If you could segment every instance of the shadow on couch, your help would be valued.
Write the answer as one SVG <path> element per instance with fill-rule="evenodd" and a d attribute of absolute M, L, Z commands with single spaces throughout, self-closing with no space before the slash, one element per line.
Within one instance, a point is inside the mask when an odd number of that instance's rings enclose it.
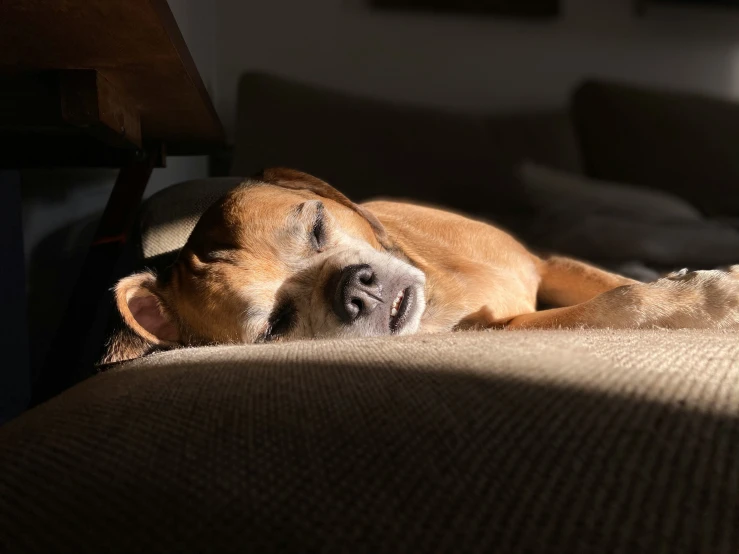
<path fill-rule="evenodd" d="M 679 372 L 668 380 L 660 372 L 647 372 L 630 395 L 609 386 L 609 377 L 594 370 L 589 386 L 568 384 L 568 369 L 542 374 L 540 382 L 491 372 L 449 370 L 441 364 L 400 369 L 357 362 L 338 364 L 291 360 L 245 364 L 232 348 L 233 362 L 222 356 L 206 368 L 201 361 L 161 356 L 151 365 L 109 372 L 88 381 L 0 429 L 0 543 L 5 551 L 51 550 L 125 552 L 138 549 L 185 552 L 238 550 L 294 552 L 632 552 L 736 552 L 739 547 L 739 417 L 718 374 L 689 388 Z M 725 378 L 734 374 L 724 365 Z"/>

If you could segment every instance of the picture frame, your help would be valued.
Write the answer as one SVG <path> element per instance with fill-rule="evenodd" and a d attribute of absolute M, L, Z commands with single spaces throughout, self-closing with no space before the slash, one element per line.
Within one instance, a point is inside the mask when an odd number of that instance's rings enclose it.
<path fill-rule="evenodd" d="M 531 18 L 550 18 L 557 17 L 560 13 L 560 0 L 369 0 L 372 7 L 377 9 L 407 11 L 418 11 L 446 13 Z"/>

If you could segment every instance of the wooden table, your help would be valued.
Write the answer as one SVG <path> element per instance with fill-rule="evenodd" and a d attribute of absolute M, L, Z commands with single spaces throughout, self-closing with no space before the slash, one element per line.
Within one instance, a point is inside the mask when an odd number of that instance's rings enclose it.
<path fill-rule="evenodd" d="M 167 3 L 163 0 L 3 0 L 0 4 L 0 168 L 16 170 L 29 167 L 84 166 L 121 168 L 52 351 L 52 357 L 34 394 L 41 401 L 67 387 L 101 298 L 108 291 L 113 267 L 120 254 L 153 167 L 164 166 L 167 154 L 207 154 L 225 145 L 224 130 Z M 3 189 L 17 181 L 3 173 Z M 13 333 L 6 317 L 0 334 Z M 22 258 L 5 262 L 24 265 Z"/>

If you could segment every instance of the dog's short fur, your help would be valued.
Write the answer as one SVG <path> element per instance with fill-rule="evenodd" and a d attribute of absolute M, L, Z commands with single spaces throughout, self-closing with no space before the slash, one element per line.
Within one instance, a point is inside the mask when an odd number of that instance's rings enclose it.
<path fill-rule="evenodd" d="M 117 305 L 128 330 L 114 337 L 104 362 L 113 362 L 142 355 L 152 349 L 192 345 L 252 343 L 280 340 L 422 333 L 499 327 L 504 328 L 739 328 L 739 265 L 723 270 L 678 273 L 645 285 L 570 259 L 555 257 L 543 259 L 531 253 L 511 236 L 493 226 L 446 211 L 404 203 L 380 201 L 356 205 L 322 180 L 294 170 L 272 169 L 233 190 L 203 215 L 172 268 L 158 277 L 147 271 L 120 280 L 115 291 Z M 560 307 L 537 312 L 537 301 Z"/>

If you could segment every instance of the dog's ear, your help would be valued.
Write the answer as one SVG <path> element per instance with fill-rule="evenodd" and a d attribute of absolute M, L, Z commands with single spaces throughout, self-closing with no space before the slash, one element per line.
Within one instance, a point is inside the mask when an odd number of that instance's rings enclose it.
<path fill-rule="evenodd" d="M 126 325 L 140 337 L 153 345 L 170 346 L 177 344 L 180 339 L 178 328 L 173 317 L 168 313 L 159 284 L 155 275 L 149 271 L 134 274 L 119 281 L 115 288 L 115 298 L 118 309 Z"/>
<path fill-rule="evenodd" d="M 97 364 L 98 371 L 104 371 L 112 364 L 139 358 L 155 351 L 168 349 L 178 345 L 179 333 L 162 300 L 161 288 L 154 274 L 147 271 L 124 278 L 115 287 L 114 297 L 123 325 L 118 324 L 107 342 L 104 354 Z"/>
<path fill-rule="evenodd" d="M 346 196 L 324 181 L 316 177 L 300 171 L 286 168 L 268 168 L 255 177 L 266 183 L 291 189 L 300 190 L 308 190 L 318 195 L 335 201 L 351 209 L 364 218 L 370 225 L 379 243 L 386 249 L 392 249 L 392 243 L 382 223 L 369 211 L 353 202 Z"/>

